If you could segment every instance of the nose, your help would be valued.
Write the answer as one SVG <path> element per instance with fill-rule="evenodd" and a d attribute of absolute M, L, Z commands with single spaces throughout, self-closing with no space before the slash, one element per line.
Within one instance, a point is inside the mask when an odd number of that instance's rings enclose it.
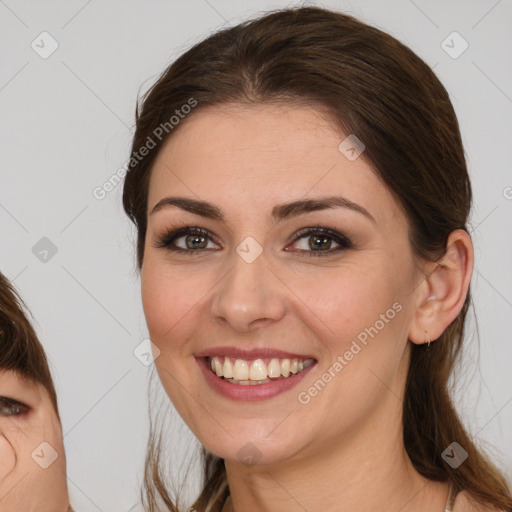
<path fill-rule="evenodd" d="M 216 288 L 211 307 L 212 318 L 215 322 L 227 325 L 239 332 L 251 331 L 280 320 L 285 314 L 286 306 L 285 287 L 276 274 L 275 270 L 271 270 L 263 253 L 255 260 L 249 263 L 235 252 L 232 259 L 232 266 Z"/>

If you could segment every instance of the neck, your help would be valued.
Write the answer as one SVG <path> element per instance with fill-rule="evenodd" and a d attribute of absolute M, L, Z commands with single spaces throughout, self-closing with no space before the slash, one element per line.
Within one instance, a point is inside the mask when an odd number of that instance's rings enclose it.
<path fill-rule="evenodd" d="M 401 408 L 395 406 L 392 415 L 388 404 L 379 409 L 371 420 L 366 422 L 366 427 L 358 426 L 351 435 L 344 432 L 343 439 L 329 439 L 322 444 L 317 442 L 314 448 L 303 450 L 283 463 L 248 466 L 233 460 L 225 461 L 228 482 L 231 498 L 221 512 L 237 512 L 251 510 L 266 512 L 296 511 L 321 512 L 328 510 L 370 512 L 443 512 L 448 493 L 448 484 L 431 481 L 420 475 L 414 468 L 405 450 L 402 435 Z"/>

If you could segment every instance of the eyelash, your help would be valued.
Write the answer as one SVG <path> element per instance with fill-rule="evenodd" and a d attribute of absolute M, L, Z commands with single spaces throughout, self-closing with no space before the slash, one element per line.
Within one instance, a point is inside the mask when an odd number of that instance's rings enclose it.
<path fill-rule="evenodd" d="M 331 239 L 340 245 L 340 248 L 328 251 L 315 251 L 295 250 L 291 252 L 305 252 L 311 257 L 322 257 L 330 255 L 337 251 L 349 249 L 353 247 L 352 242 L 344 235 L 326 228 L 318 227 L 311 227 L 298 230 L 292 243 L 296 242 L 302 238 L 306 238 L 309 236 L 320 235 Z M 203 228 L 195 227 L 185 227 L 165 234 L 158 238 L 156 248 L 163 248 L 176 253 L 186 254 L 191 256 L 195 253 L 203 252 L 206 249 L 185 249 L 176 247 L 172 245 L 177 239 L 188 235 L 198 235 L 206 238 L 210 238 L 209 232 Z"/>
<path fill-rule="evenodd" d="M 5 416 L 18 416 L 24 414 L 28 412 L 30 408 L 26 405 L 20 402 L 10 398 L 2 396 L 0 396 L 0 417 Z"/>

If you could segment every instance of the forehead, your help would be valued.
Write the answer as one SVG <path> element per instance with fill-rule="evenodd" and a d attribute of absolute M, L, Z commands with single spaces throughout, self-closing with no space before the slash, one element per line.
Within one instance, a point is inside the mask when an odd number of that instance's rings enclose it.
<path fill-rule="evenodd" d="M 34 399 L 39 399 L 47 393 L 45 389 L 41 384 L 35 383 L 13 370 L 8 370 L 0 369 L 0 395 L 27 401 L 27 402 L 34 401 Z"/>
<path fill-rule="evenodd" d="M 170 193 L 197 197 L 214 202 L 226 202 L 226 211 L 230 202 L 268 209 L 275 203 L 310 197 L 332 195 L 337 193 L 365 206 L 379 222 L 386 222 L 388 216 L 399 217 L 398 207 L 390 191 L 363 156 L 350 161 L 338 147 L 347 138 L 322 111 L 306 106 L 280 105 L 258 105 L 248 106 L 239 104 L 204 108 L 195 111 L 164 144 L 154 164 L 150 181 L 148 204 L 149 210 L 164 196 Z M 263 201 L 254 204 L 255 197 Z"/>
<path fill-rule="evenodd" d="M 215 167 L 218 163 L 225 166 L 240 164 L 237 175 L 250 175 L 252 166 L 261 172 L 265 169 L 258 163 L 263 162 L 272 166 L 269 170 L 276 174 L 281 170 L 286 173 L 287 162 L 296 168 L 303 157 L 310 155 L 314 158 L 321 150 L 334 154 L 342 137 L 320 112 L 311 108 L 280 105 L 246 105 L 231 104 L 223 106 L 209 107 L 194 112 L 165 143 L 157 160 L 161 160 L 191 164 L 198 163 L 204 164 L 204 159 L 208 157 L 209 167 Z M 254 165 L 247 165 L 247 159 L 251 159 Z M 316 170 L 311 168 L 310 174 Z M 197 171 L 202 170 L 196 165 Z M 311 155 L 313 149 L 315 154 Z"/>

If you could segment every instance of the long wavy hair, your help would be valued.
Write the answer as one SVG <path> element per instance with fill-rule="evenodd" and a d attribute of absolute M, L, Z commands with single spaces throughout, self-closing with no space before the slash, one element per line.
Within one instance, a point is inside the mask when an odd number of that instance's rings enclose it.
<path fill-rule="evenodd" d="M 448 235 L 455 229 L 466 229 L 473 198 L 457 119 L 447 92 L 429 66 L 408 48 L 391 36 L 348 15 L 316 7 L 302 7 L 271 11 L 259 17 L 216 32 L 192 47 L 171 64 L 137 103 L 132 155 L 124 183 L 123 204 L 125 211 L 137 228 L 137 261 L 140 269 L 143 261 L 146 229 L 148 188 L 152 166 L 164 142 L 202 108 L 230 103 L 247 104 L 287 103 L 311 105 L 328 112 L 341 133 L 356 135 L 366 146 L 363 156 L 369 162 L 402 207 L 408 219 L 410 243 L 415 253 L 426 260 L 436 262 L 445 252 Z M 470 290 L 458 316 L 429 349 L 413 344 L 403 407 L 403 439 L 407 453 L 417 471 L 427 479 L 452 483 L 456 491 L 466 490 L 479 503 L 501 510 L 512 510 L 512 497 L 505 478 L 486 455 L 476 446 L 457 413 L 451 398 L 452 389 L 449 379 L 461 355 L 467 313 L 471 302 Z M 152 422 L 146 459 L 143 498 L 147 511 L 179 511 L 165 478 L 166 459 L 162 461 L 162 435 Z M 219 512 L 229 495 L 224 460 L 202 448 L 203 479 L 201 492 L 192 507 L 199 512 Z M 451 468 L 440 455 L 454 440 L 468 452 L 468 459 L 456 469 Z M 139 152 L 151 138 L 152 146 L 143 158 Z M 185 113 L 177 123 L 171 120 L 178 112 Z"/>

